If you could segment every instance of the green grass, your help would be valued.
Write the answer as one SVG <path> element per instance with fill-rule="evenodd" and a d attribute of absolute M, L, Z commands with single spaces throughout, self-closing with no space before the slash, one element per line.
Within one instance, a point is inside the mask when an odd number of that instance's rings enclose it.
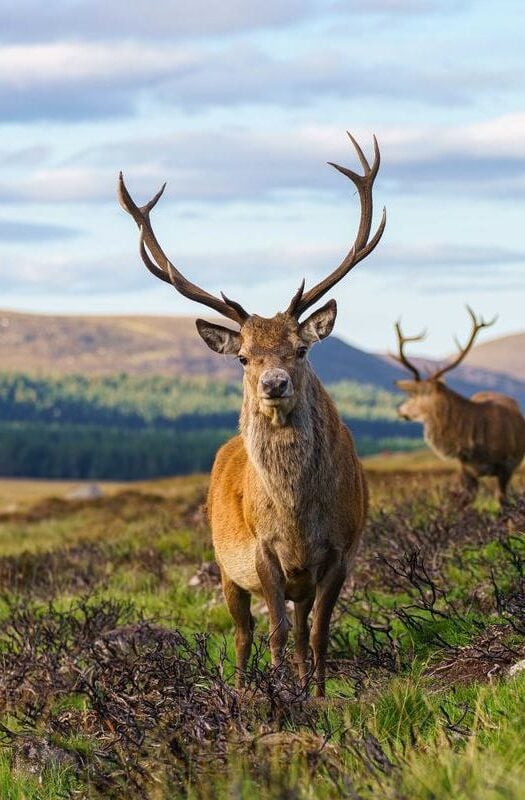
<path fill-rule="evenodd" d="M 4 800 L 58 800 L 72 796 L 71 792 L 75 787 L 76 782 L 70 769 L 65 768 L 47 767 L 41 775 L 31 775 L 20 772 L 12 764 L 8 753 L 0 751 L 0 797 Z"/>
<path fill-rule="evenodd" d="M 307 800 L 339 797 L 393 800 L 521 800 L 525 795 L 525 673 L 509 679 L 508 665 L 525 656 L 525 601 L 525 504 L 520 500 L 504 517 L 497 511 L 488 485 L 474 509 L 459 510 L 449 487 L 449 474 L 376 471 L 371 474 L 372 507 L 366 541 L 356 562 L 354 591 L 345 593 L 334 615 L 330 656 L 333 673 L 325 702 L 294 703 L 280 696 L 270 672 L 263 638 L 255 662 L 260 688 L 249 701 L 230 700 L 233 653 L 232 624 L 217 584 L 188 585 L 199 566 L 212 558 L 209 536 L 199 504 L 204 498 L 205 480 L 164 481 L 88 501 L 42 500 L 0 519 L 0 659 L 0 699 L 6 747 L 0 749 L 0 798 L 8 800 L 52 800 L 63 797 L 107 798 L 253 798 Z M 114 649 L 107 672 L 97 642 L 107 629 L 118 631 L 146 619 L 168 631 L 177 628 L 186 639 L 181 653 L 195 665 L 183 694 L 192 694 L 189 707 L 175 697 L 163 712 L 162 698 L 177 689 L 168 675 L 150 680 L 148 668 L 163 651 L 160 638 L 151 651 Z M 127 716 L 119 717 L 119 703 L 132 703 L 143 695 L 153 716 L 140 743 L 127 741 Z M 33 765 L 19 753 L 24 740 L 45 742 L 77 766 L 57 766 L 51 758 Z M 127 682 L 118 685 L 116 705 L 111 706 L 112 667 L 130 670 Z M 257 632 L 267 633 L 266 615 L 256 606 Z M 208 634 L 206 656 L 198 656 L 202 632 Z M 193 737 L 199 718 L 206 722 L 201 739 Z M 8 683 L 11 672 L 21 668 L 21 678 Z M 188 722 L 196 706 L 201 708 L 195 722 Z"/>

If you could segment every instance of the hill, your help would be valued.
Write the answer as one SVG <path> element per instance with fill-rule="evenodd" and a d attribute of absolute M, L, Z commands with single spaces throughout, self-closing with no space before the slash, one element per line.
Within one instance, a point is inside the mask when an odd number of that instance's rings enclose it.
<path fill-rule="evenodd" d="M 240 368 L 235 359 L 228 357 L 219 358 L 206 347 L 197 334 L 192 316 L 87 316 L 45 315 L 0 311 L 0 368 L 4 371 L 18 371 L 40 375 L 62 375 L 66 374 L 107 375 L 123 372 L 133 375 L 204 376 L 225 380 L 236 380 L 240 375 Z M 467 364 L 456 371 L 450 378 L 450 385 L 465 394 L 489 388 L 511 394 L 525 406 L 525 362 L 522 355 L 523 371 L 511 373 L 508 365 L 516 361 L 518 335 L 488 342 L 474 349 Z M 397 365 L 382 355 L 369 353 L 354 347 L 333 336 L 312 349 L 311 360 L 318 375 L 326 383 L 351 380 L 391 391 L 395 380 L 405 374 Z M 521 334 L 521 341 L 525 343 L 525 334 Z M 507 346 L 511 355 L 506 358 Z"/>
<path fill-rule="evenodd" d="M 489 370 L 496 369 L 500 372 L 518 380 L 525 381 L 525 333 L 519 333 L 512 335 L 506 336 L 483 343 L 474 348 L 465 361 L 467 367 L 481 368 Z"/>
<path fill-rule="evenodd" d="M 133 375 L 204 376 L 230 380 L 240 377 L 241 371 L 235 358 L 219 357 L 208 349 L 197 334 L 193 316 L 92 316 L 42 315 L 0 311 L 0 341 L 1 369 L 42 375 L 61 374 L 107 375 L 122 371 Z M 333 382 L 350 379 L 390 389 L 399 372 L 380 357 L 348 345 L 335 336 L 312 349 L 311 359 L 322 381 Z"/>
<path fill-rule="evenodd" d="M 231 359 L 220 359 L 203 344 L 196 331 L 193 318 L 180 316 L 153 317 L 143 316 L 90 316 L 42 315 L 0 311 L 0 347 L 1 369 L 5 371 L 22 371 L 34 374 L 63 374 L 106 375 L 124 372 L 131 374 L 183 375 L 203 375 L 232 378 L 239 374 L 239 366 Z"/>

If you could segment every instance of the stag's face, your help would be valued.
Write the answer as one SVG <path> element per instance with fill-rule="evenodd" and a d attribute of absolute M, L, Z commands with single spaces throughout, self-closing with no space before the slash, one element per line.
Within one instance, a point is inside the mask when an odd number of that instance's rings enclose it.
<path fill-rule="evenodd" d="M 336 315 L 336 304 L 332 300 L 301 323 L 288 313 L 280 313 L 270 319 L 252 315 L 245 321 L 239 333 L 198 319 L 197 326 L 200 334 L 209 347 L 217 352 L 236 355 L 243 366 L 245 392 L 263 414 L 276 426 L 285 425 L 303 390 L 308 350 L 313 343 L 329 335 L 333 327 Z"/>
<path fill-rule="evenodd" d="M 434 403 L 436 397 L 440 390 L 441 385 L 438 381 L 430 380 L 400 380 L 396 381 L 396 385 L 407 394 L 407 398 L 397 407 L 398 414 L 402 419 L 419 422 L 424 422 L 428 416 Z"/>

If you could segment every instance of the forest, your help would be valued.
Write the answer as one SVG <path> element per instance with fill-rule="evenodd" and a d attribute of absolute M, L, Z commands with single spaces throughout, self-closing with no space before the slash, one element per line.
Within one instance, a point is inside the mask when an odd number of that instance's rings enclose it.
<path fill-rule="evenodd" d="M 238 384 L 198 377 L 172 378 L 161 376 L 139 376 L 122 373 L 109 376 L 68 375 L 52 377 L 37 377 L 21 373 L 0 373 L 0 472 L 3 476 L 126 480 L 208 471 L 218 446 L 236 432 L 243 388 Z M 413 449 L 421 444 L 420 426 L 398 420 L 395 410 L 400 398 L 395 394 L 366 385 L 346 381 L 333 384 L 328 388 L 345 422 L 353 432 L 360 454 Z"/>

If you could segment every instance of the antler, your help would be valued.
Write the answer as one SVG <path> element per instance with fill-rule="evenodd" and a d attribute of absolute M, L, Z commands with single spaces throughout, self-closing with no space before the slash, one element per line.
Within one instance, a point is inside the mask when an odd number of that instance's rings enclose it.
<path fill-rule="evenodd" d="M 407 358 L 404 352 L 404 345 L 409 342 L 422 341 L 426 335 L 426 330 L 423 331 L 418 335 L 410 337 L 405 337 L 402 332 L 400 320 L 395 323 L 395 329 L 397 334 L 399 350 L 399 356 L 391 354 L 395 359 L 413 373 L 416 381 L 421 381 L 421 375 L 419 371 Z"/>
<path fill-rule="evenodd" d="M 435 372 L 430 376 L 433 380 L 440 377 L 460 364 L 472 347 L 477 336 L 481 329 L 492 326 L 496 321 L 498 317 L 497 315 L 491 320 L 487 322 L 481 317 L 478 319 L 474 311 L 467 305 L 466 307 L 472 321 L 472 328 L 470 336 L 465 346 L 462 347 L 457 338 L 455 339 L 459 352 L 457 357 L 451 362 Z"/>
<path fill-rule="evenodd" d="M 355 184 L 360 198 L 361 214 L 357 236 L 352 247 L 343 261 L 330 275 L 304 294 L 304 281 L 286 311 L 297 318 L 308 308 L 316 302 L 338 282 L 358 263 L 370 254 L 381 239 L 386 223 L 386 211 L 384 207 L 381 221 L 373 238 L 369 240 L 373 211 L 372 192 L 374 181 L 380 165 L 380 154 L 377 139 L 374 135 L 374 163 L 370 165 L 361 148 L 353 136 L 348 131 L 347 133 L 357 153 L 365 175 L 360 175 L 347 168 L 328 161 L 328 163 L 346 176 Z"/>
<path fill-rule="evenodd" d="M 124 182 L 122 171 L 119 175 L 118 197 L 120 206 L 132 216 L 140 230 L 140 253 L 143 261 L 149 271 L 158 278 L 173 285 L 181 294 L 188 298 L 211 308 L 242 326 L 249 315 L 239 303 L 231 300 L 221 293 L 223 299 L 214 296 L 187 280 L 183 275 L 169 260 L 162 249 L 153 231 L 150 220 L 150 213 L 164 192 L 165 183 L 153 198 L 142 207 L 137 206 L 131 197 Z M 148 250 L 153 257 L 154 261 L 149 257 Z"/>

